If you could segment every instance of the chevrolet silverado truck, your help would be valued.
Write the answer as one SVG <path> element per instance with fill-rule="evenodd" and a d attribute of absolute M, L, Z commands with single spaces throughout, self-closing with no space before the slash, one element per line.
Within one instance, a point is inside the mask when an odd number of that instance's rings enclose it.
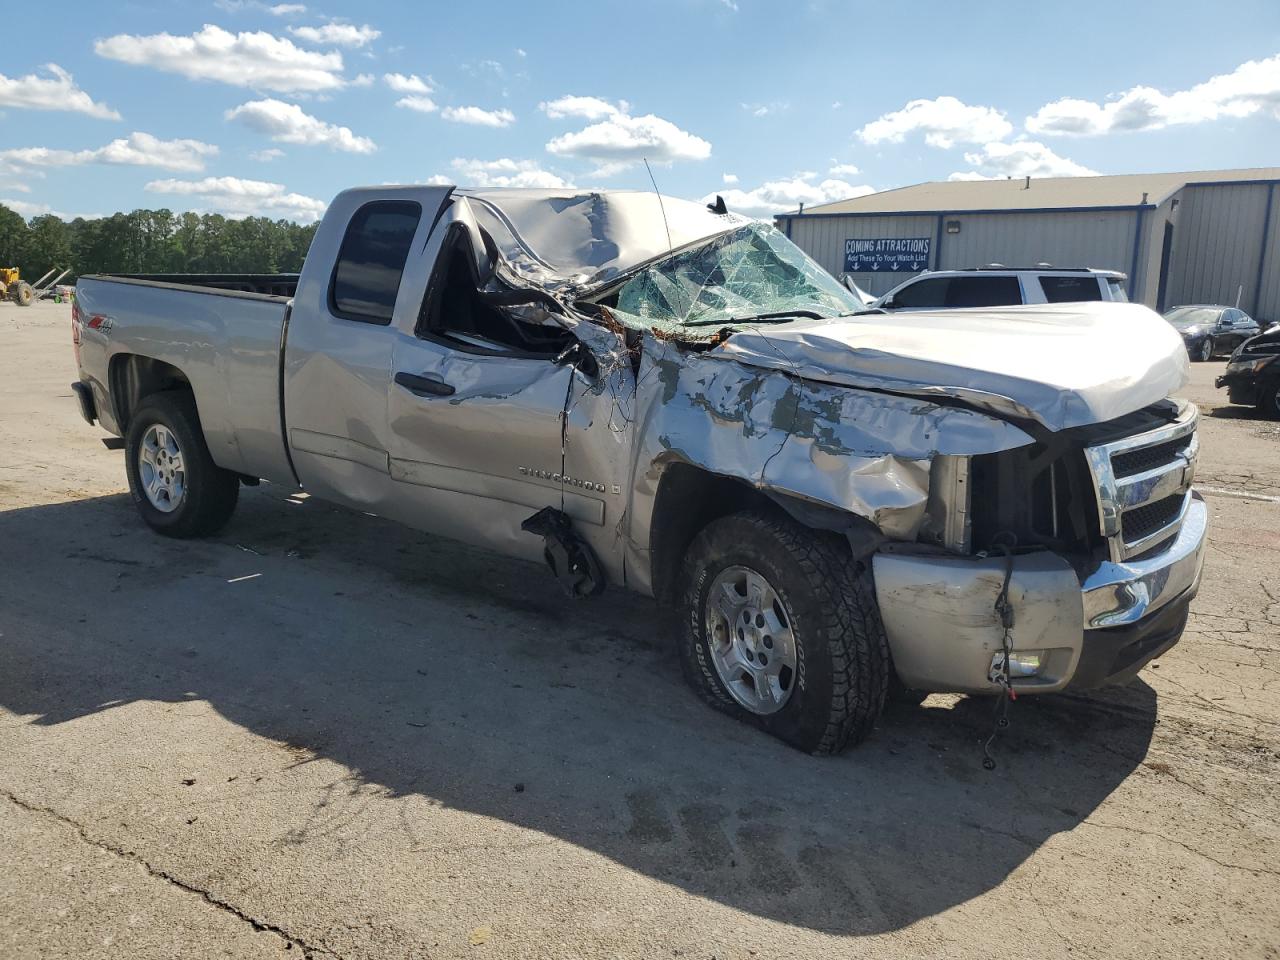
<path fill-rule="evenodd" d="M 1197 409 L 1170 396 L 1186 378 L 1188 358 L 1176 331 L 1148 308 L 1119 302 L 860 315 L 857 299 L 772 227 L 711 206 L 640 192 L 480 190 L 419 186 L 349 189 L 330 204 L 299 275 L 81 277 L 72 319 L 82 415 L 122 440 L 130 493 L 145 523 L 169 537 L 209 536 L 231 518 L 240 486 L 264 480 L 510 556 L 545 562 L 568 595 L 586 598 L 613 584 L 683 608 L 677 652 L 689 683 L 708 703 L 811 753 L 833 753 L 868 736 L 888 697 L 942 692 L 1010 696 L 1123 683 L 1179 640 L 1200 578 L 1207 509 L 1193 489 Z"/>

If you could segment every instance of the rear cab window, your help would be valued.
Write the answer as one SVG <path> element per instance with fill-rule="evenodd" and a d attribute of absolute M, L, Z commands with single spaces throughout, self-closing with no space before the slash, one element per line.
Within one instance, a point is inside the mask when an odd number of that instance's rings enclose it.
<path fill-rule="evenodd" d="M 421 205 L 413 201 L 372 201 L 359 208 L 351 218 L 344 236 L 330 285 L 329 306 L 334 315 L 348 320 L 383 325 L 390 324 L 403 272 L 422 211 Z"/>
<path fill-rule="evenodd" d="M 1098 278 L 1094 276 L 1047 275 L 1039 277 L 1039 282 L 1047 302 L 1052 303 L 1098 301 L 1103 299 L 1102 293 Z"/>

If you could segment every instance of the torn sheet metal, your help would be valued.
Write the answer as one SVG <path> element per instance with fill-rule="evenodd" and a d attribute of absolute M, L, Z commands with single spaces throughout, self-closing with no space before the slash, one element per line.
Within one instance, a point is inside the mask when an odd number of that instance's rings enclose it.
<path fill-rule="evenodd" d="M 467 197 L 478 222 L 492 238 L 505 263 L 523 282 L 546 290 L 571 292 L 603 284 L 650 260 L 694 242 L 726 232 L 752 222 L 738 214 L 713 214 L 706 205 L 641 191 L 580 192 L 565 190 L 529 189 L 479 190 L 459 190 L 454 195 Z"/>
<path fill-rule="evenodd" d="M 783 325 L 753 328 L 735 334 L 717 351 L 752 366 L 785 370 L 805 379 L 912 394 L 956 398 L 994 412 L 1037 422 L 1053 431 L 1109 420 L 1165 398 L 1184 384 L 1188 374 L 1187 353 L 1176 330 L 1151 310 L 1138 304 L 1100 302 L 863 315 L 827 321 L 802 320 Z"/>
<path fill-rule="evenodd" d="M 636 497 L 653 499 L 665 465 L 675 461 L 700 466 L 713 473 L 739 478 L 757 487 L 796 496 L 862 516 L 876 524 L 886 536 L 914 540 L 923 520 L 928 497 L 930 461 L 938 454 L 973 454 L 997 452 L 1033 442 L 1027 434 L 1009 423 L 966 410 L 844 387 L 806 382 L 779 371 L 767 372 L 738 364 L 714 352 L 697 354 L 648 335 L 644 340 L 637 394 Z M 646 518 L 652 505 L 639 504 L 634 515 Z M 647 531 L 633 531 L 633 538 L 643 543 Z"/>

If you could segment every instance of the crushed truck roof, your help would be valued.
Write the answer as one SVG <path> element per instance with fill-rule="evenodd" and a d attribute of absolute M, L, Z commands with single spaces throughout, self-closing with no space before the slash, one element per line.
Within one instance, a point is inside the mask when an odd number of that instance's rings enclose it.
<path fill-rule="evenodd" d="M 587 191 L 513 188 L 456 190 L 454 195 L 467 197 L 478 222 L 489 233 L 506 263 L 525 281 L 544 288 L 588 288 L 601 285 L 667 252 L 748 224 L 750 219 L 733 213 L 715 214 L 704 204 L 642 191 Z"/>

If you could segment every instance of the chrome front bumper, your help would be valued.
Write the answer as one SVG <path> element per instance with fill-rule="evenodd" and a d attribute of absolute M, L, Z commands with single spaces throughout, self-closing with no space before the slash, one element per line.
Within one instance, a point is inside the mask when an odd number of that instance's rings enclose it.
<path fill-rule="evenodd" d="M 1167 604 L 1189 602 L 1199 587 L 1207 525 L 1207 509 L 1201 497 L 1192 495 L 1176 538 L 1158 554 L 1144 559 L 1105 562 L 1082 583 L 1066 560 L 1046 551 L 1016 556 L 1009 590 L 1016 620 L 1011 632 L 1014 652 L 1039 651 L 1042 667 L 1036 676 L 1016 678 L 1012 684 L 1019 693 L 1052 693 L 1070 685 L 1092 632 L 1148 622 Z M 898 674 L 907 687 L 933 692 L 990 693 L 1000 689 L 990 678 L 992 657 L 1001 651 L 1003 633 L 993 605 L 1002 583 L 1005 561 L 999 557 L 968 557 L 882 551 L 872 561 L 879 605 Z M 1168 642 L 1145 659 L 1173 644 Z"/>
<path fill-rule="evenodd" d="M 1105 562 L 1081 585 L 1085 630 L 1127 625 L 1139 621 L 1186 591 L 1198 588 L 1202 568 L 1208 516 L 1205 501 L 1193 492 L 1177 536 L 1166 550 L 1150 558 L 1118 562 Z"/>

